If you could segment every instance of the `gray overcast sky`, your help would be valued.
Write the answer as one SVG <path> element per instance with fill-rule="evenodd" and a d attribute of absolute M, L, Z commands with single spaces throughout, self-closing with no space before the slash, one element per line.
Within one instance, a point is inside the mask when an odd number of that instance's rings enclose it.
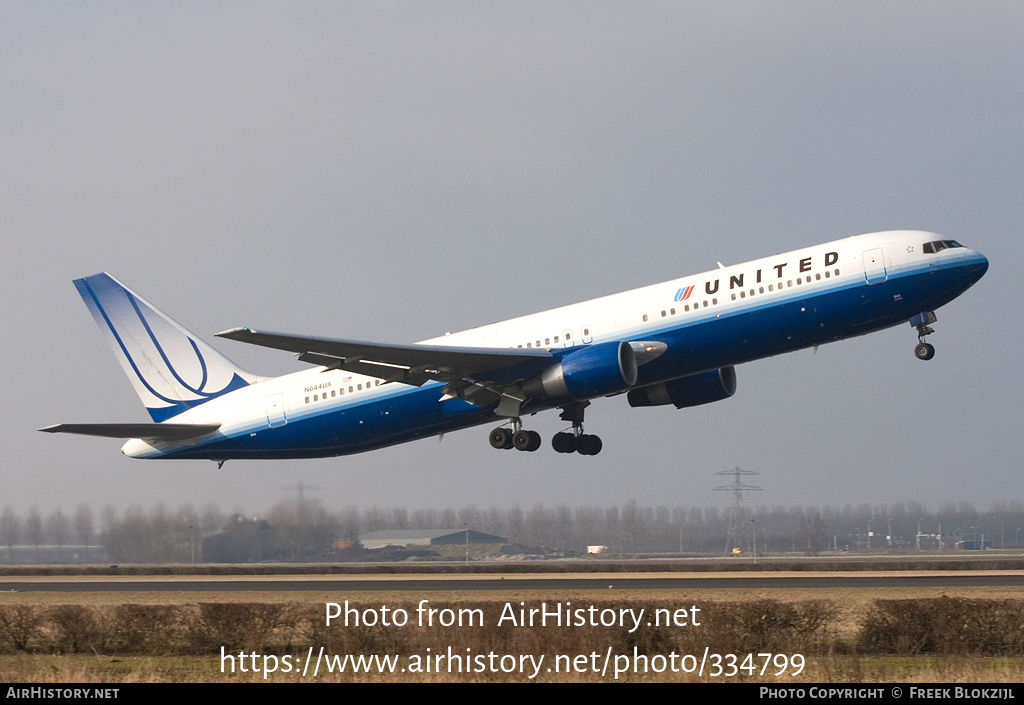
<path fill-rule="evenodd" d="M 603 504 L 727 505 L 714 472 L 738 466 L 761 473 L 758 501 L 773 505 L 966 500 L 983 507 L 1022 497 L 1021 387 L 1024 337 L 1011 307 L 1019 300 L 1024 202 L 1024 5 L 1017 2 L 521 3 L 36 3 L 0 2 L 0 173 L 4 335 L 1 502 L 18 508 L 205 503 L 262 512 L 301 480 L 329 507 Z M 738 395 L 728 401 L 688 410 L 628 408 L 624 396 L 600 401 L 588 410 L 588 431 L 602 435 L 606 449 L 596 458 L 556 455 L 546 441 L 562 424 L 552 411 L 529 421 L 546 439 L 542 452 L 493 452 L 484 427 L 362 455 L 327 460 L 272 462 L 136 461 L 121 457 L 117 440 L 39 434 L 35 429 L 57 422 L 149 420 L 72 286 L 73 278 L 107 270 L 203 337 L 237 325 L 402 343 L 581 300 L 848 235 L 893 228 L 932 229 L 984 252 L 992 262 L 986 278 L 939 313 L 933 362 L 915 360 L 910 326 L 740 367 Z M 302 367 L 285 353 L 216 340 L 217 348 L 255 373 L 282 374 Z"/>

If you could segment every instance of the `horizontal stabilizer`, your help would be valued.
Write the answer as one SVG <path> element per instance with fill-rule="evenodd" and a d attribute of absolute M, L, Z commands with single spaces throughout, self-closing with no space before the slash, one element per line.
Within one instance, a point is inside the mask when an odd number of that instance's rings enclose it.
<path fill-rule="evenodd" d="M 136 423 L 113 423 L 109 424 L 58 424 L 39 429 L 41 431 L 51 433 L 66 433 L 117 438 L 134 438 L 171 441 L 180 440 L 201 436 L 217 430 L 221 424 L 217 423 L 210 424 Z"/>

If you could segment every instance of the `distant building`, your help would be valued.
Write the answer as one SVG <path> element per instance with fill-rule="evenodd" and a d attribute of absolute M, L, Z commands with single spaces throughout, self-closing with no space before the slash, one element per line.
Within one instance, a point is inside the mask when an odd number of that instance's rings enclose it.
<path fill-rule="evenodd" d="M 221 533 L 205 538 L 202 543 L 202 560 L 208 563 L 239 563 L 283 560 L 287 555 L 278 532 L 269 522 L 259 519 L 248 519 L 236 514 Z"/>
<path fill-rule="evenodd" d="M 507 543 L 506 538 L 472 530 L 450 530 L 386 530 L 370 532 L 360 535 L 359 540 L 363 547 L 367 549 L 377 549 L 389 546 L 406 547 L 419 547 L 453 545 L 463 545 L 467 543 L 467 538 L 469 544 L 502 544 Z"/>

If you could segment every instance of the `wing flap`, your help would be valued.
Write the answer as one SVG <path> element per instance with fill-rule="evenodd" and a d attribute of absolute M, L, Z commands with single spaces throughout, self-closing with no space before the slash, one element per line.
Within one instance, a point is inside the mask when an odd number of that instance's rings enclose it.
<path fill-rule="evenodd" d="M 209 424 L 133 423 L 112 423 L 110 424 L 58 424 L 39 429 L 39 431 L 51 433 L 66 433 L 115 438 L 139 438 L 145 440 L 158 440 L 173 441 L 202 436 L 217 430 L 222 425 L 218 423 Z"/>
<path fill-rule="evenodd" d="M 489 381 L 508 382 L 521 380 L 549 366 L 554 360 L 552 353 L 543 349 L 507 348 L 483 348 L 425 345 L 389 345 L 353 340 L 320 338 L 256 331 L 250 328 L 237 328 L 215 334 L 219 337 L 297 353 L 300 360 L 332 369 L 339 369 L 387 380 L 419 385 L 431 379 L 446 382 L 470 378 Z"/>
<path fill-rule="evenodd" d="M 300 361 L 325 367 L 325 371 L 341 369 L 358 374 L 377 378 L 387 382 L 400 382 L 411 385 L 420 386 L 430 380 L 432 376 L 424 374 L 417 368 L 413 368 L 387 364 L 340 358 L 313 352 L 305 352 L 297 355 Z"/>

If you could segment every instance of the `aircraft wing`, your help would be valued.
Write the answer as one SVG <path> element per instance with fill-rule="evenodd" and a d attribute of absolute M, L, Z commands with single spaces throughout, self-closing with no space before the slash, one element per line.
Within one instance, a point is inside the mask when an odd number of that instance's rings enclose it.
<path fill-rule="evenodd" d="M 259 331 L 243 327 L 216 333 L 219 337 L 298 353 L 299 360 L 333 369 L 340 369 L 385 380 L 419 386 L 430 380 L 452 383 L 464 380 L 505 384 L 522 380 L 551 365 L 554 360 L 552 353 L 542 349 L 510 348 L 481 348 L 427 345 L 390 345 L 354 340 L 320 338 Z"/>
<path fill-rule="evenodd" d="M 217 430 L 222 425 L 218 423 L 206 424 L 141 423 L 113 423 L 111 424 L 58 424 L 39 429 L 43 432 L 54 433 L 67 433 L 115 438 L 138 438 L 146 440 L 161 440 L 172 441 L 201 436 Z"/>

